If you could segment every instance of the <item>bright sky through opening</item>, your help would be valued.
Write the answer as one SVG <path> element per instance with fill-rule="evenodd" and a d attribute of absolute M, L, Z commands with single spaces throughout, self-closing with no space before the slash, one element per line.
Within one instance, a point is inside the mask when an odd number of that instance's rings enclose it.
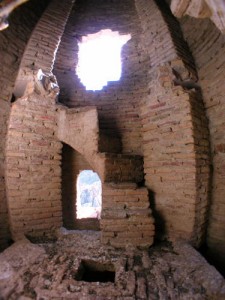
<path fill-rule="evenodd" d="M 84 170 L 82 171 L 81 171 L 77 179 L 77 190 L 76 209 L 77 207 L 76 213 L 77 219 L 88 218 L 96 218 L 100 219 L 101 214 L 102 200 L 102 187 L 101 180 L 97 174 L 91 170 Z"/>
<path fill-rule="evenodd" d="M 79 48 L 78 59 L 78 64 L 76 69 L 78 77 L 87 90 L 101 90 L 110 81 L 116 81 L 120 80 L 122 68 L 121 63 L 121 52 L 122 48 L 131 38 L 131 34 L 125 35 L 120 35 L 119 32 L 114 32 L 109 29 L 106 29 L 94 34 L 90 34 L 82 37 L 82 42 L 78 44 Z"/>

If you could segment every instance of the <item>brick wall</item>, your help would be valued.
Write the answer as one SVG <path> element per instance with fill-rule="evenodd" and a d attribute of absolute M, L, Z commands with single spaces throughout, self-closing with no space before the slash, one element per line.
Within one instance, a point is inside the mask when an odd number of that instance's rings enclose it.
<path fill-rule="evenodd" d="M 122 247 L 130 245 L 142 246 L 149 246 L 152 244 L 155 233 L 154 219 L 152 218 L 149 200 L 148 190 L 144 187 L 138 188 L 136 184 L 128 183 L 113 184 L 107 183 L 103 185 L 102 204 L 102 217 L 101 221 L 102 237 L 101 236 L 102 243 L 109 243 L 116 247 Z"/>
<path fill-rule="evenodd" d="M 210 215 L 207 242 L 211 253 L 219 260 L 224 264 L 225 242 L 225 205 L 224 194 L 225 190 L 224 181 L 225 177 L 224 168 L 225 159 L 224 134 L 224 126 L 225 120 L 224 116 L 225 102 L 224 98 L 225 88 L 224 82 L 225 62 L 225 38 L 210 20 L 200 20 L 186 17 L 181 20 L 181 24 L 185 37 L 194 56 L 204 97 L 204 102 L 209 122 L 212 161 L 213 165 L 213 172 L 212 185 L 213 183 Z"/>
<path fill-rule="evenodd" d="M 113 153 L 101 153 L 98 148 L 100 136 L 99 132 L 97 111 L 95 107 L 77 108 L 73 108 L 69 109 L 63 106 L 59 105 L 57 106 L 58 114 L 58 125 L 57 136 L 59 140 L 69 145 L 81 154 L 98 174 L 103 182 L 135 182 L 139 183 L 143 181 L 143 160 L 141 156 L 137 155 Z"/>
<path fill-rule="evenodd" d="M 117 136 L 121 139 L 123 152 L 141 154 L 141 141 L 140 120 L 137 111 L 138 103 L 142 93 L 142 82 L 143 70 L 146 64 L 141 55 L 139 41 L 140 29 L 133 1 L 129 0 L 112 2 L 108 0 L 104 1 L 89 1 L 76 1 L 71 14 L 57 54 L 56 61 L 54 68 L 54 73 L 57 77 L 61 91 L 59 98 L 61 102 L 70 107 L 86 106 L 93 105 L 97 107 L 99 116 L 99 121 L 101 133 L 106 134 L 113 137 Z M 75 73 L 78 53 L 78 47 L 76 35 L 83 35 L 93 33 L 105 28 L 109 28 L 114 31 L 119 31 L 120 34 L 132 34 L 132 39 L 123 47 L 122 56 L 123 69 L 121 81 L 111 83 L 101 91 L 94 92 L 85 90 Z"/>
<path fill-rule="evenodd" d="M 4 151 L 5 145 L 5 140 L 7 129 L 7 125 L 10 109 L 10 100 L 11 100 L 14 83 L 16 78 L 23 53 L 31 33 L 39 17 L 40 17 L 48 2 L 44 0 L 38 1 L 34 0 L 27 3 L 17 9 L 10 17 L 9 21 L 10 25 L 8 29 L 0 32 L 0 110 L 0 249 L 4 249 L 7 245 L 7 242 L 10 238 L 8 223 L 7 208 L 5 189 Z"/>
<path fill-rule="evenodd" d="M 145 48 L 149 57 L 150 65 L 146 80 L 148 93 L 143 96 L 140 107 L 140 112 L 143 128 L 143 140 L 144 166 L 146 185 L 151 191 L 153 205 L 155 210 L 156 230 L 160 236 L 172 238 L 179 237 L 190 241 L 198 246 L 204 239 L 207 216 L 209 181 L 209 151 L 207 122 L 202 102 L 201 93 L 194 89 L 190 91 L 180 86 L 175 86 L 174 82 L 173 69 L 177 71 L 183 79 L 188 78 L 196 78 L 193 59 L 184 40 L 178 23 L 161 2 L 157 1 L 158 6 L 152 1 L 137 1 L 136 5 L 143 31 L 142 43 Z"/>
<path fill-rule="evenodd" d="M 63 226 L 68 229 L 90 229 L 94 230 L 95 229 L 99 229 L 99 221 L 96 219 L 85 219 L 87 220 L 76 219 L 76 198 L 77 194 L 76 185 L 78 176 L 81 171 L 86 170 L 92 170 L 92 168 L 82 155 L 78 152 L 69 146 L 63 143 L 62 154 L 62 197 L 63 219 Z"/>
<path fill-rule="evenodd" d="M 121 140 L 121 146 L 116 141 L 112 152 L 118 152 L 122 149 L 123 154 L 144 154 L 144 163 L 145 183 L 153 196 L 152 201 L 157 222 L 157 229 L 165 237 L 181 237 L 199 245 L 204 238 L 207 216 L 210 174 L 209 169 L 209 132 L 201 92 L 198 88 L 190 90 L 174 84 L 174 68 L 184 80 L 195 80 L 197 76 L 193 59 L 181 33 L 179 25 L 161 1 L 135 1 L 127 0 L 114 3 L 110 0 L 90 1 L 76 1 L 63 34 L 72 1 L 59 2 L 54 0 L 34 30 L 23 57 L 15 91 L 23 86 L 25 68 L 41 68 L 49 73 L 52 69 L 55 57 L 54 72 L 57 76 L 61 90 L 59 101 L 70 107 L 96 106 L 98 112 L 100 135 L 113 137 L 113 141 Z M 10 118 L 7 145 L 7 178 L 9 202 L 13 234 L 18 235 L 23 232 L 41 234 L 50 232 L 61 224 L 60 197 L 60 144 L 58 140 L 77 143 L 82 150 L 86 148 L 80 134 L 67 141 L 58 135 L 57 123 L 61 121 L 55 112 L 56 108 L 46 95 L 39 96 L 34 92 L 14 102 Z M 217 93 L 222 82 L 223 60 L 219 59 L 223 51 L 224 40 L 215 30 L 205 38 L 205 47 L 201 48 L 196 41 L 205 31 L 205 27 L 195 31 L 196 39 L 189 38 L 191 33 L 188 22 L 183 25 L 198 67 L 206 103 L 213 140 L 214 162 L 217 170 L 214 174 L 214 181 L 218 187 L 212 192 L 218 196 L 212 210 L 213 216 L 210 229 L 214 232 L 213 225 L 218 231 L 217 235 L 209 233 L 210 245 L 219 245 L 223 250 L 223 216 L 214 213 L 223 206 L 221 199 L 223 172 L 218 162 L 221 162 L 223 152 L 221 111 L 217 105 L 222 99 Z M 132 38 L 122 50 L 123 73 L 120 81 L 111 83 L 100 92 L 86 92 L 75 74 L 78 47 L 76 36 L 92 33 L 105 28 L 110 28 L 123 34 L 131 34 Z M 123 168 L 119 169 L 119 155 L 96 154 L 99 146 L 99 132 L 95 131 L 92 148 L 84 153 L 93 169 L 98 169 L 100 177 L 107 181 L 120 181 L 117 175 L 127 181 L 138 181 L 143 179 L 138 172 L 131 180 L 130 171 L 126 173 L 127 161 L 131 161 L 129 170 L 138 169 L 133 163 L 135 158 L 121 157 Z M 109 235 L 105 241 L 117 242 L 118 232 L 107 228 L 107 222 L 113 224 L 115 209 L 110 216 L 107 206 L 117 193 L 124 199 L 125 203 L 129 200 L 122 187 L 105 185 L 105 193 L 110 196 L 105 200 L 106 204 L 102 226 Z M 4 101 L 10 99 L 13 85 L 17 73 L 10 66 L 15 64 L 14 52 L 17 48 L 13 46 L 2 87 Z M 0 111 L 6 120 L 10 105 L 6 104 Z M 218 58 L 212 73 L 210 59 L 213 54 Z M 127 229 L 131 224 L 125 218 L 123 208 L 119 222 L 126 222 Z M 213 41 L 219 44 L 219 52 L 209 45 Z M 4 200 L 4 179 L 1 172 L 2 182 L 1 195 Z M 3 216 L 2 220 L 6 219 L 6 206 L 3 200 Z M 44 211 L 42 205 L 49 205 L 50 214 Z M 208 80 L 212 80 L 214 87 L 208 90 Z M 153 234 L 148 236 L 147 244 L 152 243 Z M 147 190 L 146 190 L 142 209 L 147 202 Z M 116 172 L 109 172 L 115 161 Z M 5 90 L 6 82 L 11 75 L 10 71 L 16 75 L 9 79 Z M 16 33 L 16 27 L 10 38 L 11 42 Z M 1 46 L 8 36 L 3 34 Z M 137 157 L 138 165 L 142 168 L 141 159 Z M 149 207 L 146 211 L 152 224 Z M 6 127 L 2 127 L 2 134 L 6 135 Z M 105 168 L 108 157 L 110 158 L 109 167 Z M 2 45 L 2 53 L 6 54 L 7 50 Z M 17 69 L 21 60 L 22 51 L 19 57 Z M 87 128 L 93 128 L 91 121 Z M 62 41 L 57 52 L 62 33 Z M 129 188 L 137 193 L 137 188 Z M 40 120 L 40 114 L 46 118 Z M 109 143 L 105 147 L 110 151 Z M 1 154 L 1 166 L 4 159 Z M 4 151 L 4 143 L 0 146 Z"/>
<path fill-rule="evenodd" d="M 62 219 L 61 196 L 61 168 L 60 164 L 61 158 L 61 143 L 56 140 L 55 134 L 57 126 L 57 119 L 54 106 L 49 99 L 35 93 L 17 100 L 12 106 L 9 123 L 6 150 L 6 172 L 7 194 L 11 229 L 14 240 L 18 238 L 23 234 L 32 235 L 47 235 L 61 225 Z"/>
<path fill-rule="evenodd" d="M 52 70 L 55 57 L 60 40 L 63 33 L 64 29 L 71 7 L 73 0 L 69 0 L 61 1 L 53 0 L 48 7 L 39 21 L 27 45 L 26 50 L 24 53 L 22 62 L 21 63 L 21 69 L 25 67 L 37 68 L 41 68 L 45 72 L 51 72 Z"/>
<path fill-rule="evenodd" d="M 137 1 L 135 9 L 129 1 L 124 1 L 119 5 L 114 6 L 107 1 L 99 1 L 94 3 L 87 1 L 83 5 L 78 0 L 72 10 L 57 56 L 54 71 L 57 76 L 61 90 L 59 100 L 70 107 L 93 105 L 97 107 L 99 118 L 100 131 L 109 136 L 117 136 L 122 139 L 122 152 L 144 153 L 144 167 L 146 186 L 155 193 L 155 210 L 159 225 L 158 229 L 164 231 L 164 235 L 168 237 L 182 237 L 198 245 L 203 241 L 205 233 L 209 195 L 209 157 L 208 126 L 201 95 L 197 90 L 189 91 L 174 84 L 173 68 L 179 73 L 183 80 L 196 80 L 197 74 L 193 58 L 184 39 L 178 23 L 161 1 L 153 2 Z M 123 61 L 123 76 L 119 82 L 111 83 L 100 92 L 87 92 L 81 85 L 75 73 L 78 47 L 76 37 L 95 32 L 101 29 L 103 21 L 105 27 L 125 33 L 131 33 L 132 38 L 124 48 L 122 57 Z"/>
<path fill-rule="evenodd" d="M 57 49 L 71 6 L 72 1 L 68 1 L 60 4 L 53 0 L 33 31 L 25 50 L 20 65 L 20 70 L 16 80 L 14 91 L 16 98 L 21 98 L 15 102 L 10 116 L 8 134 L 6 155 L 7 159 L 7 193 L 10 216 L 11 230 L 14 238 L 19 236 L 23 233 L 32 234 L 43 234 L 59 226 L 61 218 L 61 211 L 59 202 L 61 198 L 61 188 L 60 181 L 54 178 L 61 176 L 59 165 L 60 157 L 59 153 L 60 146 L 59 142 L 54 143 L 51 139 L 54 131 L 52 122 L 56 124 L 55 103 L 56 98 L 54 94 L 54 106 L 51 101 L 47 103 L 51 97 L 50 92 L 44 93 L 41 98 L 33 91 L 29 91 L 29 85 L 32 86 L 34 80 L 30 73 L 32 69 L 36 69 L 43 68 L 47 73 L 51 71 Z M 46 177 L 50 176 L 53 172 L 52 182 L 47 180 L 47 185 L 43 187 Z M 46 205 L 47 209 L 51 207 L 49 211 L 41 211 L 41 205 Z M 47 193 L 49 202 L 42 203 Z M 14 84 L 16 74 L 11 78 Z M 51 159 L 56 162 L 54 167 L 54 161 L 51 167 Z M 43 193 L 38 194 L 38 189 L 41 189 Z M 25 189 L 26 183 L 29 183 L 26 191 Z M 49 154 L 48 150 L 52 150 L 52 155 Z M 17 122 L 21 127 L 16 127 Z M 21 189 L 23 185 L 24 195 Z M 49 138 L 49 143 L 45 140 Z M 26 163 L 31 165 L 29 168 Z M 49 32 L 45 31 L 47 27 Z M 41 113 L 41 119 L 38 118 Z M 49 194 L 46 192 L 49 188 Z M 40 131 L 36 132 L 39 127 Z"/>
<path fill-rule="evenodd" d="M 24 74 L 24 72 L 26 76 L 26 68 L 34 70 L 40 69 L 46 73 L 50 73 L 52 70 L 55 58 L 58 48 L 67 20 L 73 1 L 74 0 L 67 0 L 63 2 L 59 2 L 58 0 L 51 1 L 51 2 L 38 22 L 28 42 L 21 61 L 19 73 L 16 79 L 14 91 L 14 94 L 16 98 L 23 96 L 24 92 L 24 88 L 26 85 L 26 77 Z"/>
<path fill-rule="evenodd" d="M 0 250 L 4 249 L 8 244 L 9 239 L 10 241 L 10 236 L 8 218 L 8 211 L 6 198 L 5 183 L 5 159 L 4 154 L 5 144 L 5 140 L 7 128 L 7 121 L 8 119 L 10 106 L 8 102 L 4 101 L 0 101 L 0 138 L 1 136 L 0 143 Z"/>

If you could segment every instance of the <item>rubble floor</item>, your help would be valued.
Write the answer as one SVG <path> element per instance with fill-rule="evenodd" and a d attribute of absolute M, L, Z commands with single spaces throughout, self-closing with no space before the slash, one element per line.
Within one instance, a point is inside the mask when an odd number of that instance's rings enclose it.
<path fill-rule="evenodd" d="M 34 244 L 25 239 L 17 242 L 0 254 L 0 300 L 13 299 L 17 300 L 36 299 L 42 300 L 53 299 L 105 300 L 110 299 L 124 299 L 128 300 L 139 299 L 161 299 L 165 300 L 188 299 L 192 300 L 197 299 L 225 299 L 225 281 L 213 266 L 209 265 L 203 257 L 189 245 L 182 242 L 164 243 L 153 246 L 148 249 L 138 249 L 128 245 L 126 249 L 116 249 L 110 246 L 102 245 L 100 241 L 100 232 L 90 231 L 70 231 L 62 230 L 56 241 L 44 240 Z M 96 265 L 100 272 L 105 269 L 114 272 L 115 278 L 102 280 L 90 282 L 82 280 L 83 264 Z"/>

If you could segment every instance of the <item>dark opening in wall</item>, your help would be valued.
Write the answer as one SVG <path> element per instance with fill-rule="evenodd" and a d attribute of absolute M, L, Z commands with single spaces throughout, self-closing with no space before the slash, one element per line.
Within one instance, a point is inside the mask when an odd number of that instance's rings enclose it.
<path fill-rule="evenodd" d="M 75 223 L 75 210 L 76 188 L 76 154 L 74 149 L 73 149 L 68 145 L 63 143 L 62 154 L 62 202 L 63 222 L 63 226 L 68 229 L 74 229 Z"/>
<path fill-rule="evenodd" d="M 96 282 L 115 282 L 115 268 L 113 264 L 109 263 L 102 263 L 94 261 L 88 260 L 82 260 L 75 278 L 77 281 Z"/>

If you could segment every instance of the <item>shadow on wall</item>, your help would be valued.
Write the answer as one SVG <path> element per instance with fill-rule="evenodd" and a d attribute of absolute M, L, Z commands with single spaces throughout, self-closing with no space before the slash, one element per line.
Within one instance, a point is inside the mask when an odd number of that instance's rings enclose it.
<path fill-rule="evenodd" d="M 155 220 L 155 239 L 161 240 L 164 239 L 164 238 L 166 234 L 166 228 L 165 221 L 162 215 L 159 211 L 157 211 L 156 207 L 155 194 L 152 190 L 148 189 L 149 199 L 150 205 L 150 209 L 151 207 L 153 217 Z"/>
<path fill-rule="evenodd" d="M 62 196 L 63 202 L 62 200 L 63 220 L 63 225 L 68 229 L 73 228 L 74 226 L 75 214 L 75 207 L 76 189 L 76 185 L 77 175 L 75 171 L 74 173 L 75 161 L 75 155 L 74 151 L 71 147 L 64 143 L 63 142 L 62 155 Z"/>

